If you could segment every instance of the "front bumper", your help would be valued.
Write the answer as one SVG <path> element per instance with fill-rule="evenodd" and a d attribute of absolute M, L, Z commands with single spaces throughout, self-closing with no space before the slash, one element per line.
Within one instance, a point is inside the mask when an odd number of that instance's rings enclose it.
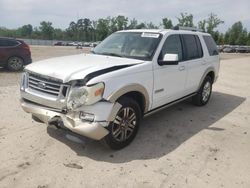
<path fill-rule="evenodd" d="M 95 122 L 82 121 L 79 117 L 79 112 L 73 112 L 65 114 L 58 112 L 56 112 L 50 109 L 21 99 L 21 106 L 25 112 L 33 114 L 36 117 L 42 121 L 47 124 L 50 124 L 55 118 L 61 120 L 66 128 L 70 129 L 71 131 L 90 138 L 95 140 L 99 140 L 106 136 L 109 132 L 108 131 L 105 127 L 109 125 L 109 121 L 93 121 Z M 112 112 L 110 117 L 113 116 L 113 112 Z"/>

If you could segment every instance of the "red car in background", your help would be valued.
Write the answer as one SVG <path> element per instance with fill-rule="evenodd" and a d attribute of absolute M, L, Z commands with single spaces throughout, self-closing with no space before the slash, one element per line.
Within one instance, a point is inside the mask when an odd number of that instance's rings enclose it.
<path fill-rule="evenodd" d="M 32 61 L 31 56 L 31 52 L 29 47 L 26 43 L 21 40 L 19 40 L 11 38 L 1 38 L 0 36 L 0 66 L 4 67 L 12 71 L 18 71 L 23 69 L 24 65 L 30 64 Z"/>

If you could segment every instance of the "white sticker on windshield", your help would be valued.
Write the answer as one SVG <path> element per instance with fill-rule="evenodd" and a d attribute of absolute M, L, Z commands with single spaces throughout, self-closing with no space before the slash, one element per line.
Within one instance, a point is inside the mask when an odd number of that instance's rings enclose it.
<path fill-rule="evenodd" d="M 153 33 L 142 33 L 141 37 L 155 38 L 158 38 L 160 35 L 161 34 Z"/>

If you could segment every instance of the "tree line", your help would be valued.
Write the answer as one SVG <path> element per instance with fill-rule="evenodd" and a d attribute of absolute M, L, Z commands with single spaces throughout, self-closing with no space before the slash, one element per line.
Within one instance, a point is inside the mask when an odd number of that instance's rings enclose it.
<path fill-rule="evenodd" d="M 208 15 L 207 19 L 200 20 L 196 25 L 194 22 L 194 18 L 192 14 L 185 13 L 181 13 L 177 18 L 178 23 L 174 25 L 172 20 L 168 18 L 162 18 L 161 23 L 157 25 L 151 22 L 140 22 L 134 18 L 130 19 L 127 17 L 121 15 L 114 17 L 101 18 L 96 20 L 91 20 L 88 18 L 82 18 L 75 21 L 71 21 L 67 29 L 54 28 L 52 22 L 46 21 L 40 22 L 40 27 L 34 27 L 30 24 L 24 25 L 16 29 L 9 29 L 4 27 L 0 27 L 0 36 L 8 37 L 23 38 L 58 40 L 83 41 L 89 42 L 92 41 L 100 41 L 102 40 L 112 33 L 119 30 L 130 29 L 156 29 L 161 28 L 170 29 L 175 26 L 196 27 L 202 30 L 202 31 L 210 33 L 214 38 L 217 44 L 244 45 L 250 45 L 250 34 L 247 30 L 243 25 L 241 21 L 235 23 L 224 33 L 219 32 L 217 29 L 219 25 L 224 24 L 224 21 L 220 19 L 217 15 L 212 13 Z"/>

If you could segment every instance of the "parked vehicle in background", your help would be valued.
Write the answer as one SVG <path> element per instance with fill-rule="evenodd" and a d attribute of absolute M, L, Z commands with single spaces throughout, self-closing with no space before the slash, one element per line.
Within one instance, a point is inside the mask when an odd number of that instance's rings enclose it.
<path fill-rule="evenodd" d="M 55 46 L 63 46 L 63 42 L 57 41 L 59 42 L 55 42 L 54 45 Z"/>
<path fill-rule="evenodd" d="M 89 42 L 84 42 L 83 45 L 85 47 L 90 47 L 91 43 Z"/>
<path fill-rule="evenodd" d="M 69 42 L 65 45 L 68 46 L 78 46 L 80 44 L 77 42 Z"/>
<path fill-rule="evenodd" d="M 219 52 L 223 52 L 223 49 L 226 47 L 222 45 L 217 45 L 217 48 Z"/>
<path fill-rule="evenodd" d="M 223 49 L 223 52 L 226 53 L 235 53 L 236 52 L 236 48 L 234 47 L 227 47 Z"/>
<path fill-rule="evenodd" d="M 101 42 L 99 41 L 95 42 L 92 42 L 90 45 L 90 47 L 95 47 Z"/>
<path fill-rule="evenodd" d="M 31 52 L 29 47 L 26 43 L 21 40 L 19 40 L 11 38 L 0 38 L 0 66 L 2 66 L 12 71 L 18 71 L 23 69 L 24 65 L 30 64 L 32 61 L 31 56 Z"/>
<path fill-rule="evenodd" d="M 219 69 L 219 55 L 216 44 L 210 34 L 191 30 L 176 29 L 174 30 L 126 30 L 113 33 L 96 47 L 91 54 L 84 54 L 50 59 L 34 63 L 25 68 L 21 83 L 21 105 L 25 112 L 31 113 L 34 120 L 58 126 L 64 126 L 70 130 L 84 136 L 97 140 L 103 140 L 111 149 L 120 149 L 130 144 L 136 135 L 142 118 L 178 102 L 191 97 L 194 104 L 198 106 L 203 106 L 207 104 L 211 96 L 213 83 L 217 80 Z"/>
<path fill-rule="evenodd" d="M 244 47 L 240 46 L 242 47 L 237 47 L 236 50 L 237 53 L 249 53 L 249 49 L 246 47 Z"/>

